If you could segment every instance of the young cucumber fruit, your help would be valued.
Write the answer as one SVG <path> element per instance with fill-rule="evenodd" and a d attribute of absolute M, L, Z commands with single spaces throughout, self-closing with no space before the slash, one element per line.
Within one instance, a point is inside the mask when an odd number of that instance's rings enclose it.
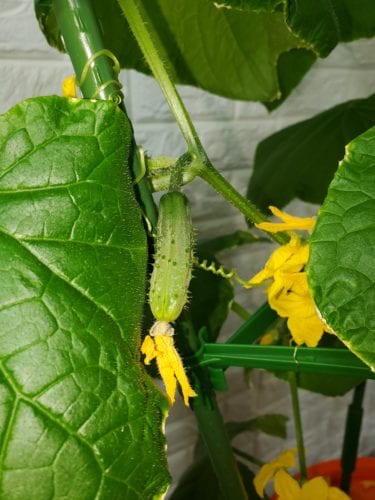
<path fill-rule="evenodd" d="M 160 200 L 156 242 L 156 252 L 150 285 L 149 299 L 151 310 L 156 320 L 168 323 L 177 320 L 187 300 L 188 289 L 191 277 L 191 272 L 193 260 L 193 230 L 188 200 L 181 192 L 173 191 L 164 195 Z"/>

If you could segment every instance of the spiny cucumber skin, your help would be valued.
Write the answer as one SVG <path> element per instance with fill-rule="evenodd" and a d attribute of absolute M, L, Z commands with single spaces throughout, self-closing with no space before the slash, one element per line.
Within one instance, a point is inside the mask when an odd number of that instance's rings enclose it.
<path fill-rule="evenodd" d="M 151 276 L 149 298 L 151 310 L 156 320 L 169 322 L 176 321 L 188 299 L 188 288 L 190 283 L 193 260 L 193 248 L 194 244 L 192 224 L 188 199 L 180 192 L 174 191 L 166 194 L 161 198 L 159 205 L 159 215 L 157 227 L 156 248 L 153 271 Z"/>

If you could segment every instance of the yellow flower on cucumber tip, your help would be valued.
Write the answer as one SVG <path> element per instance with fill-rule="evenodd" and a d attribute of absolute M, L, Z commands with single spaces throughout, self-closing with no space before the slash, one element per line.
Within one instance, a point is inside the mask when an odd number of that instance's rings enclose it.
<path fill-rule="evenodd" d="M 273 206 L 269 206 L 269 209 L 273 215 L 279 218 L 283 222 L 262 222 L 254 225 L 258 228 L 271 233 L 275 232 L 295 230 L 304 230 L 311 231 L 315 224 L 315 218 L 311 217 L 307 218 L 296 217 L 286 213 Z"/>
<path fill-rule="evenodd" d="M 175 399 L 175 394 L 178 382 L 181 388 L 182 393 L 185 405 L 189 406 L 188 399 L 197 395 L 192 388 L 187 377 L 180 357 L 174 346 L 173 340 L 174 330 L 172 326 L 167 321 L 156 321 L 150 331 L 150 335 L 146 335 L 141 347 L 141 351 L 145 356 L 144 362 L 146 365 L 150 364 L 151 360 L 155 358 L 157 363 L 158 369 L 165 386 L 168 399 L 172 406 Z"/>

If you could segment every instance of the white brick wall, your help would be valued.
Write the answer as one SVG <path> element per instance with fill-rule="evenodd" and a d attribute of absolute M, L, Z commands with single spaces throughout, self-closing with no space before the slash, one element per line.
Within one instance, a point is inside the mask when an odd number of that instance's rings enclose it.
<path fill-rule="evenodd" d="M 189 87 L 180 87 L 182 96 L 212 160 L 223 173 L 241 192 L 245 192 L 254 151 L 258 142 L 273 132 L 348 99 L 368 96 L 375 88 L 374 41 L 364 40 L 353 43 L 341 45 L 327 59 L 319 61 L 282 107 L 270 115 L 261 104 L 230 101 Z M 0 113 L 4 111 L 22 99 L 33 96 L 60 93 L 61 80 L 72 72 L 68 58 L 48 47 L 37 26 L 31 0 L 0 0 Z M 184 142 L 156 84 L 151 78 L 130 71 L 121 75 L 125 85 L 127 108 L 133 121 L 138 142 L 152 155 L 178 155 L 184 151 Z M 219 395 L 220 404 L 227 419 L 243 419 L 267 412 L 280 412 L 290 415 L 287 386 L 267 373 L 254 372 L 252 389 L 248 390 L 244 384 L 242 370 L 232 369 L 227 371 L 231 392 Z M 309 463 L 338 455 L 348 397 L 329 399 L 301 391 L 302 409 Z M 206 238 L 238 228 L 245 228 L 244 219 L 209 187 L 198 179 L 186 189 L 192 201 L 194 217 L 200 236 Z M 171 412 L 167 425 L 171 471 L 176 481 L 191 458 L 195 432 L 194 416 L 178 402 Z M 235 254 L 222 256 L 228 266 L 236 265 L 243 276 L 249 276 L 257 271 L 269 252 L 269 244 L 245 248 Z M 288 443 L 258 435 L 249 435 L 239 444 L 249 452 L 266 461 L 286 446 L 294 446 L 292 425 L 290 423 Z M 366 410 L 361 442 L 361 453 L 375 453 L 375 427 L 371 425 L 375 407 L 375 384 L 370 380 L 366 396 Z M 262 299 L 240 291 L 238 300 L 252 310 Z M 294 213 L 312 214 L 317 208 L 294 201 L 291 206 Z M 238 320 L 232 316 L 226 326 L 226 333 L 232 331 Z"/>

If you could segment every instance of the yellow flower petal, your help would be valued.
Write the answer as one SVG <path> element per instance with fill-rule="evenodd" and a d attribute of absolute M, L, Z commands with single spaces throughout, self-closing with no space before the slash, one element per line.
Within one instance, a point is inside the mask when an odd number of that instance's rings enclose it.
<path fill-rule="evenodd" d="M 348 495 L 338 488 L 334 487 L 330 487 L 328 493 L 327 500 L 350 500 L 350 498 Z"/>
<path fill-rule="evenodd" d="M 179 355 L 174 346 L 173 341 L 173 337 L 165 336 L 156 336 L 155 339 L 156 348 L 158 353 L 157 358 L 157 362 L 159 370 L 165 384 L 167 393 L 172 403 L 174 402 L 174 395 L 176 387 L 174 381 L 176 378 L 180 385 L 185 405 L 189 406 L 188 401 L 189 397 L 193 397 L 197 395 L 191 387 L 187 377 L 185 373 L 183 365 Z"/>
<path fill-rule="evenodd" d="M 308 244 L 303 244 L 295 234 L 292 234 L 289 243 L 278 248 L 274 251 L 266 263 L 264 269 L 259 272 L 248 282 L 246 286 L 249 287 L 260 284 L 273 277 L 277 271 L 282 270 L 288 272 L 297 272 L 303 269 L 303 268 L 307 262 L 309 255 L 309 248 Z"/>
<path fill-rule="evenodd" d="M 254 225 L 258 228 L 268 232 L 274 232 L 294 230 L 312 230 L 315 224 L 315 218 L 302 218 L 293 216 L 286 213 L 273 206 L 268 206 L 274 216 L 276 216 L 283 221 L 280 223 L 268 222 L 264 222 Z"/>
<path fill-rule="evenodd" d="M 293 338 L 297 345 L 305 344 L 309 347 L 316 347 L 318 344 L 325 330 L 324 325 L 318 317 L 316 316 L 307 317 L 302 320 L 298 317 L 292 316 L 288 318 L 287 324 Z"/>
<path fill-rule="evenodd" d="M 280 317 L 288 317 L 288 327 L 297 345 L 305 344 L 311 347 L 315 347 L 318 343 L 324 332 L 327 328 L 318 315 L 307 284 L 307 276 L 305 272 L 293 273 L 284 273 L 280 271 L 276 273 L 274 282 L 267 291 L 270 307 L 276 311 Z"/>
<path fill-rule="evenodd" d="M 275 491 L 279 496 L 279 500 L 298 500 L 302 499 L 301 494 L 301 489 L 297 481 L 292 477 L 284 470 L 279 470 L 275 475 L 274 481 L 274 485 Z M 323 498 L 318 496 L 313 499 L 315 500 L 323 500 Z"/>
<path fill-rule="evenodd" d="M 270 462 L 262 466 L 256 475 L 253 481 L 254 482 L 254 486 L 258 495 L 263 498 L 263 493 L 265 488 L 268 483 L 273 477 L 277 471 L 283 468 L 295 467 L 296 463 L 295 457 L 296 453 L 296 449 L 291 449 L 282 453 L 277 457 Z"/>
<path fill-rule="evenodd" d="M 62 95 L 65 97 L 77 97 L 76 90 L 76 80 L 74 75 L 73 75 L 64 79 L 62 83 Z"/>
<path fill-rule="evenodd" d="M 153 339 L 148 335 L 147 335 L 144 340 L 141 347 L 141 352 L 146 355 L 145 356 L 144 363 L 147 365 L 149 365 L 152 359 L 156 357 L 155 345 Z"/>
<path fill-rule="evenodd" d="M 270 345 L 277 339 L 278 335 L 278 331 L 275 329 L 274 329 L 267 332 L 260 338 L 259 343 L 261 345 Z"/>
<path fill-rule="evenodd" d="M 310 480 L 303 484 L 300 499 L 303 500 L 315 500 L 319 499 L 323 500 L 327 500 L 328 495 L 329 491 L 329 487 L 326 481 L 321 477 L 317 477 Z"/>
<path fill-rule="evenodd" d="M 192 388 L 185 373 L 183 365 L 179 355 L 174 346 L 173 337 L 173 330 L 169 323 L 160 321 L 155 323 L 151 329 L 151 334 L 154 336 L 147 335 L 144 340 L 141 347 L 141 351 L 145 356 L 144 363 L 149 364 L 152 359 L 156 358 L 158 369 L 165 386 L 167 395 L 171 405 L 174 403 L 176 387 L 178 382 L 181 388 L 185 405 L 188 405 L 188 399 L 197 395 Z"/>

